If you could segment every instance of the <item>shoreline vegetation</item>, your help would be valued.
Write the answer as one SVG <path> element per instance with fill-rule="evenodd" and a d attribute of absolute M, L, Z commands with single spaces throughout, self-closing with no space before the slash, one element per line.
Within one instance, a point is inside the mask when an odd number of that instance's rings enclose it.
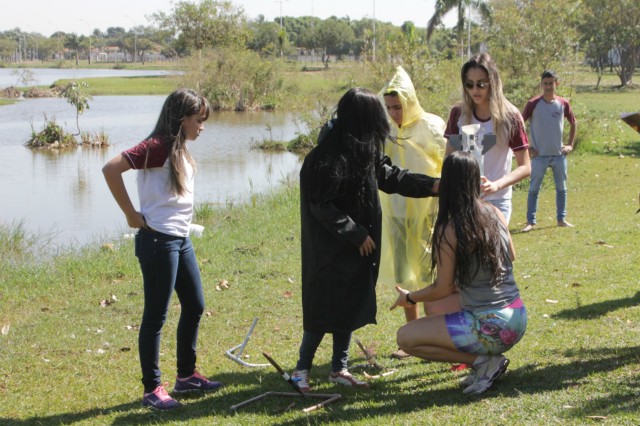
<path fill-rule="evenodd" d="M 268 96 L 259 98 L 245 90 L 212 99 L 213 109 L 244 111 L 259 109 L 277 109 L 291 112 L 310 131 L 305 134 L 299 134 L 291 141 L 281 141 L 268 138 L 255 144 L 255 148 L 279 151 L 286 150 L 303 154 L 314 145 L 318 129 L 329 117 L 336 101 L 345 90 L 356 85 L 378 90 L 389 77 L 369 63 L 335 61 L 330 67 L 307 72 L 307 65 L 293 61 L 262 61 L 258 69 L 263 69 L 266 62 L 271 64 L 265 72 L 273 82 L 261 89 Z M 598 131 L 592 135 L 594 127 L 607 126 L 619 127 L 619 115 L 626 112 L 634 112 L 640 107 L 634 100 L 640 91 L 638 86 L 619 86 L 615 72 L 604 73 L 600 78 L 586 66 L 573 65 L 567 67 L 568 71 L 561 75 L 560 95 L 569 98 L 581 114 L 578 130 L 578 142 L 581 146 L 583 138 L 596 139 L 609 133 Z M 165 95 L 178 87 L 200 87 L 203 92 L 227 93 L 221 88 L 234 84 L 231 75 L 221 75 L 215 84 L 211 79 L 212 72 L 208 72 L 203 63 L 216 57 L 199 60 L 187 59 L 181 61 L 158 64 L 125 64 L 125 69 L 165 69 L 168 64 L 171 71 L 184 71 L 183 75 L 143 77 L 78 78 L 77 84 L 86 84 L 86 92 L 89 96 L 150 95 Z M 451 72 L 458 67 L 458 61 L 445 61 L 429 73 L 431 85 L 424 83 L 418 92 L 421 103 L 427 111 L 446 118 L 451 106 L 459 97 L 459 83 Z M 36 96 L 58 96 L 73 80 L 58 80 L 52 86 L 19 87 L 11 88 L 13 95 L 30 91 Z M 520 85 L 508 84 L 506 95 L 517 106 L 522 107 L 528 98 L 536 93 L 538 85 L 525 82 Z M 614 114 L 601 115 L 598 108 L 593 108 L 593 102 L 613 102 L 612 97 L 618 98 L 619 110 Z M 0 106 L 13 103 L 14 99 L 0 97 Z M 236 58 L 239 64 L 250 63 L 254 57 Z M 46 65 L 41 63 L 28 63 L 14 69 Z M 86 68 L 110 68 L 104 64 L 92 64 Z M 245 75 L 243 80 L 252 81 L 258 77 Z M 615 149 L 609 145 L 606 149 Z"/>

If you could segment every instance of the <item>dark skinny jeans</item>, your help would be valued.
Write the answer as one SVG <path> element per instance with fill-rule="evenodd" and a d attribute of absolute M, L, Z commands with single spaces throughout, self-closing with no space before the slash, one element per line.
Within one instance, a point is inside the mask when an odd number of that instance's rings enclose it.
<path fill-rule="evenodd" d="M 299 359 L 296 366 L 296 370 L 310 370 L 312 366 L 313 360 L 317 349 L 323 338 L 326 333 L 305 330 L 299 352 Z M 332 372 L 338 372 L 347 368 L 349 348 L 352 333 L 333 333 L 333 341 Z"/>
<path fill-rule="evenodd" d="M 143 383 L 145 392 L 151 392 L 161 384 L 161 372 L 159 366 L 159 356 L 161 331 L 166 319 L 171 298 L 174 290 L 179 298 L 181 309 L 177 332 L 177 372 L 179 377 L 188 377 L 194 373 L 196 366 L 196 345 L 201 317 L 204 311 L 204 298 L 199 268 L 191 241 L 188 237 L 176 237 L 142 228 L 135 236 L 135 253 L 138 258 L 142 272 L 144 289 L 144 311 L 139 333 L 139 352 Z"/>

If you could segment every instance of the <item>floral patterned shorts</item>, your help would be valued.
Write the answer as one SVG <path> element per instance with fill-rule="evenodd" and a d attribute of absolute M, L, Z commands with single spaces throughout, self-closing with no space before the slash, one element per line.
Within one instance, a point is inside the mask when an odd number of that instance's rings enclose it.
<path fill-rule="evenodd" d="M 523 337 L 527 324 L 527 314 L 526 309 L 520 298 L 505 308 L 479 311 L 471 311 L 465 310 L 445 315 L 445 321 L 450 336 L 457 349 L 461 351 L 476 354 L 500 354 L 507 351 Z"/>

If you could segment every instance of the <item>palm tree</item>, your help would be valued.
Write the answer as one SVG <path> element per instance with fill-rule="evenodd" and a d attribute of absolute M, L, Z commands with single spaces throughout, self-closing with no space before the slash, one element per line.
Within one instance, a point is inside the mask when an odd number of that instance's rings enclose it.
<path fill-rule="evenodd" d="M 483 19 L 490 20 L 491 15 L 489 6 L 485 0 L 436 0 L 435 9 L 434 13 L 428 22 L 427 29 L 427 41 L 429 41 L 435 28 L 440 25 L 444 16 L 453 9 L 457 9 L 458 14 L 458 18 L 456 26 L 456 30 L 460 43 L 462 43 L 462 37 L 464 26 L 467 21 L 465 17 L 465 12 L 470 12 L 471 8 L 475 8 L 480 14 Z M 470 46 L 470 34 L 468 42 Z"/>

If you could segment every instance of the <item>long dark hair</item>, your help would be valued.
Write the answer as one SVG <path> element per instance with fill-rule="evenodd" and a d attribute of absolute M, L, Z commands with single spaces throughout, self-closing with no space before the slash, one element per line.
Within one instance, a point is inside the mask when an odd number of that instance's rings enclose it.
<path fill-rule="evenodd" d="M 183 119 L 195 114 L 203 115 L 206 121 L 210 112 L 210 107 L 207 100 L 193 90 L 183 88 L 175 91 L 168 96 L 164 103 L 156 125 L 149 137 L 159 137 L 168 144 L 169 153 L 171 189 L 174 194 L 181 195 L 186 191 L 186 172 L 183 159 L 186 159 L 195 169 L 195 162 L 186 147 L 186 141 L 182 126 Z"/>
<path fill-rule="evenodd" d="M 503 93 L 503 86 L 499 74 L 498 68 L 496 64 L 489 54 L 485 53 L 473 55 L 462 67 L 460 75 L 461 78 L 463 97 L 462 107 L 465 124 L 471 124 L 475 106 L 472 96 L 463 88 L 467 79 L 467 73 L 474 68 L 480 69 L 487 73 L 489 81 L 489 105 L 494 128 L 498 143 L 507 146 L 509 139 L 517 127 L 517 120 L 521 120 L 519 110 L 507 100 Z"/>
<path fill-rule="evenodd" d="M 333 154 L 326 157 L 326 161 L 337 162 L 330 168 L 334 174 L 333 178 L 344 183 L 343 187 L 346 194 L 357 194 L 360 205 L 365 204 L 371 200 L 365 200 L 367 180 L 376 166 L 376 160 L 384 148 L 385 141 L 389 136 L 390 129 L 385 110 L 378 96 L 368 89 L 356 87 L 349 90 L 343 95 L 338 103 L 332 122 L 332 127 L 323 140 L 319 141 L 319 148 Z"/>
<path fill-rule="evenodd" d="M 477 273 L 480 264 L 489 269 L 495 279 L 499 276 L 502 260 L 508 255 L 501 239 L 498 218 L 491 209 L 480 197 L 480 187 L 481 183 L 479 165 L 469 152 L 455 151 L 444 159 L 439 190 L 439 208 L 432 239 L 432 270 L 436 269 L 439 250 L 444 244 L 450 244 L 445 235 L 446 227 L 453 226 L 456 240 L 456 264 L 455 268 L 457 283 L 460 288 L 469 284 Z"/>

